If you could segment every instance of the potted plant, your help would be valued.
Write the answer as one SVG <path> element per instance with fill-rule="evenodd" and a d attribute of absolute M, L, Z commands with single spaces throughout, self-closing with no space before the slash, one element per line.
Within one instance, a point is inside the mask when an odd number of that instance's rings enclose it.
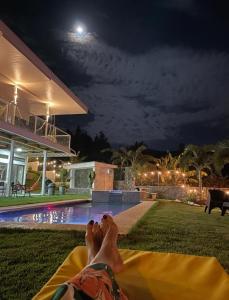
<path fill-rule="evenodd" d="M 62 170 L 61 168 L 60 175 L 60 181 L 59 190 L 59 194 L 64 195 L 67 187 L 67 182 L 69 178 L 69 172 L 68 170 L 63 168 Z"/>
<path fill-rule="evenodd" d="M 96 174 L 94 170 L 92 170 L 89 174 L 88 178 L 90 189 L 91 194 L 92 192 L 92 188 L 96 175 Z"/>

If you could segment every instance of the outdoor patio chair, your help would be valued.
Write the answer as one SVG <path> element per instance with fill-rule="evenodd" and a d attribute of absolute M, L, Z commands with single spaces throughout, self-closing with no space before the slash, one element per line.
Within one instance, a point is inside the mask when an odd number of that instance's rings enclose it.
<path fill-rule="evenodd" d="M 27 193 L 30 197 L 31 195 L 31 188 L 29 188 L 25 185 L 17 184 L 16 185 L 12 183 L 11 187 L 12 189 L 12 196 L 16 196 L 17 198 L 18 194 L 19 193 L 24 195 L 22 196 L 26 196 Z"/>
<path fill-rule="evenodd" d="M 215 257 L 207 257 L 170 253 L 164 253 L 124 249 L 120 249 L 120 254 L 124 261 L 125 269 L 116 275 L 116 279 L 119 285 L 126 293 L 129 299 L 142 299 L 146 300 L 150 299 L 154 299 L 167 300 L 165 299 L 188 300 L 192 299 L 199 300 L 224 300 L 228 298 L 224 296 L 229 294 L 229 277 Z M 56 272 L 36 296 L 33 297 L 32 300 L 50 300 L 58 287 L 81 271 L 87 264 L 87 247 L 78 246 L 71 252 L 63 263 Z"/>
<path fill-rule="evenodd" d="M 205 213 L 208 209 L 208 213 L 210 214 L 212 209 L 219 207 L 222 211 L 223 207 L 223 203 L 227 201 L 227 199 L 226 194 L 222 191 L 217 189 L 213 189 L 208 191 L 210 196 L 206 203 L 205 209 Z"/>
<path fill-rule="evenodd" d="M 224 216 L 226 212 L 227 209 L 229 209 L 229 198 L 227 201 L 223 203 L 221 215 Z"/>
<path fill-rule="evenodd" d="M 19 189 L 20 191 L 19 184 L 17 184 L 11 183 L 11 190 L 12 196 L 16 196 L 17 198 L 18 194 Z"/>
<path fill-rule="evenodd" d="M 24 197 L 27 193 L 30 197 L 31 195 L 31 188 L 30 188 L 26 185 L 21 185 L 21 192 L 24 192 Z"/>

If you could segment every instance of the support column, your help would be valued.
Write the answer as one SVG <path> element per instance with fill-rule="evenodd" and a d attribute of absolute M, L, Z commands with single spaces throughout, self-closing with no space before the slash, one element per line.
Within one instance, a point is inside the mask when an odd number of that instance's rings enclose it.
<path fill-rule="evenodd" d="M 75 187 L 75 169 L 70 169 L 70 189 L 74 189 Z"/>
<path fill-rule="evenodd" d="M 48 103 L 47 106 L 46 111 L 46 115 L 45 130 L 45 137 L 47 137 L 49 133 L 49 127 L 48 129 L 49 124 L 48 121 L 49 123 L 50 113 L 50 108 L 49 110 L 50 107 Z"/>
<path fill-rule="evenodd" d="M 45 149 L 43 152 L 44 157 L 43 159 L 43 163 L 42 178 L 42 183 L 41 194 L 44 195 L 45 195 L 45 187 L 46 171 L 47 156 L 47 152 Z"/>
<path fill-rule="evenodd" d="M 25 160 L 24 170 L 23 175 L 23 183 L 21 184 L 25 185 L 26 183 L 26 178 L 28 166 L 28 155 L 26 155 Z"/>
<path fill-rule="evenodd" d="M 11 194 L 11 182 L 13 166 L 14 154 L 14 147 L 15 143 L 14 140 L 11 140 L 10 149 L 8 165 L 7 170 L 6 191 L 6 195 L 8 198 Z"/>

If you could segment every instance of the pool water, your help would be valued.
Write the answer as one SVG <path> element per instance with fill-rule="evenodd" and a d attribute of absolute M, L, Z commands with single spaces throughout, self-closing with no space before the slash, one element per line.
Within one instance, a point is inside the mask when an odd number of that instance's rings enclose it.
<path fill-rule="evenodd" d="M 11 211 L 5 212 L 0 213 L 0 222 L 24 222 L 35 223 L 58 224 L 86 224 L 92 219 L 99 222 L 104 214 L 108 214 L 114 216 L 123 211 L 137 204 L 138 203 L 68 203 L 70 204 L 54 205 L 47 205 L 40 207 L 28 209 Z"/>

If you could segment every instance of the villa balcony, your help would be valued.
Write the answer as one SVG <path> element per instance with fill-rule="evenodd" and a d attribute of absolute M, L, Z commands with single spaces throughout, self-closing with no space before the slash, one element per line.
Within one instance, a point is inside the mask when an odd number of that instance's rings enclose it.
<path fill-rule="evenodd" d="M 71 151 L 70 145 L 71 141 L 71 137 L 69 134 L 52 124 L 51 124 L 44 119 L 40 117 L 34 115 L 30 113 L 29 115 L 20 108 L 20 111 L 15 103 L 10 103 L 6 104 L 0 101 L 0 131 L 2 130 L 7 131 L 14 134 L 22 136 L 22 132 L 25 137 L 27 137 L 27 133 L 30 133 L 30 139 L 34 140 L 34 137 L 38 139 L 38 143 L 40 140 L 40 138 L 45 139 L 49 145 L 55 145 L 59 148 L 60 145 L 62 149 L 67 149 L 70 153 Z"/>

